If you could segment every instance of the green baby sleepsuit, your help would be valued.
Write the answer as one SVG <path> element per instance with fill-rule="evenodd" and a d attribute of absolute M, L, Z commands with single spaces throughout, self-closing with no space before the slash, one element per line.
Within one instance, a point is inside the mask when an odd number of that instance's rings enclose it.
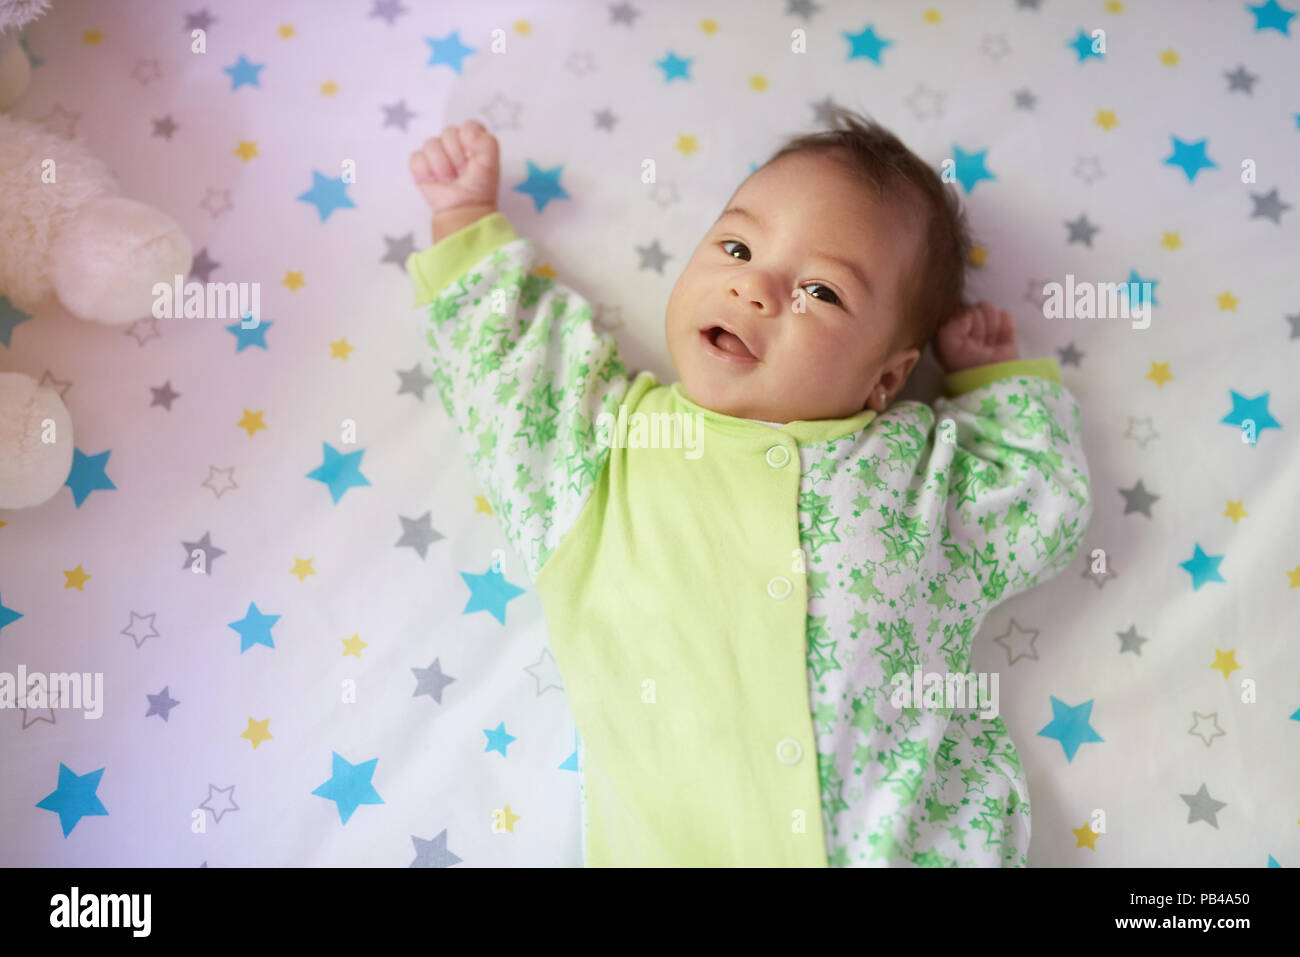
<path fill-rule="evenodd" d="M 897 402 L 885 413 L 771 426 L 710 411 L 647 372 L 629 376 L 611 335 L 596 330 L 589 304 L 574 290 L 538 271 L 537 248 L 497 211 L 407 259 L 442 406 L 456 423 L 472 467 L 538 594 L 579 736 L 584 858 L 589 866 L 793 865 L 798 866 L 1024 866 L 1030 833 L 1028 790 L 1018 754 L 1001 719 L 966 710 L 891 704 L 894 675 L 967 672 L 972 638 L 992 606 L 1058 574 L 1077 551 L 1092 510 L 1078 406 L 1051 359 L 1018 360 L 946 376 L 945 399 Z"/>

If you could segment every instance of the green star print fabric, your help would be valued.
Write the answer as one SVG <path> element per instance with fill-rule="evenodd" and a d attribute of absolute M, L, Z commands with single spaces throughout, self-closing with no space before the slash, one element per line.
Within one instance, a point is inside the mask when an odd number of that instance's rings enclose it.
<path fill-rule="evenodd" d="M 806 693 L 801 704 L 812 720 L 824 852 L 815 856 L 828 866 L 1025 866 L 1030 835 L 1029 795 L 1023 766 L 1002 718 L 975 709 L 897 706 L 891 699 L 896 676 L 967 674 L 973 637 L 990 608 L 1057 575 L 1077 552 L 1092 511 L 1078 403 L 1060 381 L 1055 360 L 1033 359 L 986 366 L 945 377 L 945 396 L 930 404 L 904 400 L 843 435 L 798 437 L 797 549 L 806 579 Z M 670 388 L 628 377 L 612 337 L 596 332 L 588 304 L 573 290 L 533 272 L 538 251 L 497 213 L 408 259 L 443 406 L 459 428 L 465 453 L 533 581 L 573 528 L 599 481 L 608 477 L 611 452 L 597 439 L 597 415 L 617 416 L 620 401 Z M 569 656 L 565 682 L 588 760 L 585 721 L 616 722 L 618 705 L 608 696 L 589 711 L 573 677 L 594 681 Z M 682 488 L 638 491 L 617 488 L 603 493 L 624 512 L 664 507 L 634 496 L 691 495 Z M 600 780 L 620 781 L 623 793 L 669 786 L 643 774 L 632 787 L 608 749 Z M 620 516 L 618 512 L 584 523 L 583 549 L 602 547 Z M 716 440 L 697 468 L 752 468 L 753 460 L 721 461 Z M 674 593 L 664 582 L 624 573 L 620 587 Z M 744 831 L 718 855 L 736 864 L 749 863 Z M 706 423 L 767 433 L 768 426 L 708 413 Z M 602 812 L 602 827 L 638 827 L 634 807 L 621 818 Z M 772 759 L 756 772 L 759 784 L 790 772 Z M 650 733 L 632 706 L 623 736 Z M 645 739 L 643 747 L 678 748 L 687 762 L 688 743 Z M 642 845 L 672 849 L 672 835 L 657 834 Z M 562 671 L 569 646 L 552 631 Z M 713 634 L 701 623 L 691 638 L 697 645 Z M 683 849 L 674 860 L 705 864 Z"/>

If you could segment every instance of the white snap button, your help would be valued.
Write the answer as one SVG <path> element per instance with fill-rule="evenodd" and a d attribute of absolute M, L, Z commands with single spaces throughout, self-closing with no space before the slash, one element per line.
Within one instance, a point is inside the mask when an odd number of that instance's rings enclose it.
<path fill-rule="evenodd" d="M 767 585 L 767 590 L 770 596 L 777 599 L 783 599 L 789 596 L 792 590 L 792 584 L 788 578 L 778 576 L 771 579 Z"/>
<path fill-rule="evenodd" d="M 797 740 L 790 738 L 786 738 L 779 742 L 777 746 L 777 755 L 779 760 L 783 763 L 789 765 L 797 763 L 800 759 L 802 755 L 802 750 L 801 746 Z"/>
<path fill-rule="evenodd" d="M 766 460 L 769 465 L 774 468 L 782 468 L 788 464 L 791 457 L 787 448 L 780 445 L 770 447 L 766 454 Z"/>

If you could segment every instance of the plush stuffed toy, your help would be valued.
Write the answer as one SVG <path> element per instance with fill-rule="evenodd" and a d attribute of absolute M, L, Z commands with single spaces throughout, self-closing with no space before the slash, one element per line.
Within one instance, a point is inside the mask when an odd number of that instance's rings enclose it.
<path fill-rule="evenodd" d="M 76 317 L 107 323 L 128 323 L 152 314 L 153 284 L 188 274 L 192 260 L 192 247 L 177 223 L 154 207 L 123 197 L 111 172 L 79 142 L 50 134 L 32 122 L 0 114 L 0 326 L 10 326 L 10 337 L 23 334 L 12 326 L 55 300 Z M 0 370 L 0 509 L 26 508 L 46 502 L 64 485 L 71 468 L 74 445 L 71 418 L 58 393 L 21 373 Z M 18 22 L 4 18 L 44 13 L 45 0 L 0 0 L 0 31 Z M 4 96 L 3 78 L 21 73 L 0 59 L 0 98 Z M 8 56 L 23 55 L 21 48 L 11 44 Z M 0 342 L 0 363 L 7 353 Z"/>

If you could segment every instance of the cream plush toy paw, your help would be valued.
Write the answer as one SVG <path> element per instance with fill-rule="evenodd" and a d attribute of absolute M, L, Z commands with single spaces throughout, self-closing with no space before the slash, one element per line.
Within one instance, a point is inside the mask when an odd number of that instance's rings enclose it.
<path fill-rule="evenodd" d="M 78 141 L 62 139 L 31 122 L 0 114 L 0 331 L 6 330 L 11 349 L 15 325 L 55 299 L 79 318 L 108 323 L 128 323 L 152 314 L 153 285 L 188 274 L 192 260 L 192 247 L 177 223 L 152 206 L 125 198 L 108 168 Z M 24 508 L 48 501 L 66 481 L 74 451 L 71 419 L 59 395 L 21 373 L 0 372 L 0 509 Z M 0 1 L 0 17 L 18 3 Z M 0 358 L 8 352 L 0 341 Z"/>

